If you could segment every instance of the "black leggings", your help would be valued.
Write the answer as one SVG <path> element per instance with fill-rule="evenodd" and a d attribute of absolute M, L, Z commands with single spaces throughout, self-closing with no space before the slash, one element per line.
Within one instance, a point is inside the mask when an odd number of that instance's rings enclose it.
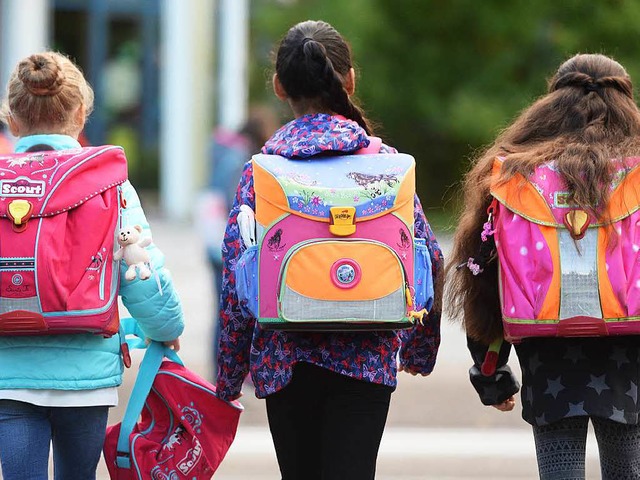
<path fill-rule="evenodd" d="M 540 479 L 545 480 L 583 480 L 585 476 L 585 458 L 587 431 L 589 417 L 570 417 L 548 425 L 533 428 Z M 602 480 L 640 479 L 640 426 L 622 424 L 593 416 L 592 421 L 599 451 Z"/>
<path fill-rule="evenodd" d="M 374 479 L 378 451 L 388 412 L 392 387 L 357 380 L 308 363 L 299 363 L 294 368 L 293 381 L 282 390 L 266 398 L 268 419 L 283 480 L 369 480 Z"/>

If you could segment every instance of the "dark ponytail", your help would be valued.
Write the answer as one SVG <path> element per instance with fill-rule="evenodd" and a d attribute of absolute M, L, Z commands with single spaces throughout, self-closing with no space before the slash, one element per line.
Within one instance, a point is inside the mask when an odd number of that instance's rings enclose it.
<path fill-rule="evenodd" d="M 374 133 L 360 108 L 351 101 L 342 81 L 352 68 L 351 48 L 339 33 L 328 23 L 320 21 L 306 21 L 296 25 L 290 29 L 281 42 L 276 57 L 276 73 L 285 91 L 292 101 L 306 100 L 319 102 L 319 106 L 346 117 L 357 122 L 369 135 Z"/>

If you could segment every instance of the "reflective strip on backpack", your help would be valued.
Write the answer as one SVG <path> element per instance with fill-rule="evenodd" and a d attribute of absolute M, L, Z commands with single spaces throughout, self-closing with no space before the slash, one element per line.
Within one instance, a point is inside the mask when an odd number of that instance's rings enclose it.
<path fill-rule="evenodd" d="M 560 303 L 560 319 L 583 316 L 602 318 L 603 316 L 599 297 L 597 293 L 599 289 L 597 263 L 597 229 L 590 228 L 581 240 L 574 240 L 568 230 L 559 230 L 559 241 L 561 272 Z"/>

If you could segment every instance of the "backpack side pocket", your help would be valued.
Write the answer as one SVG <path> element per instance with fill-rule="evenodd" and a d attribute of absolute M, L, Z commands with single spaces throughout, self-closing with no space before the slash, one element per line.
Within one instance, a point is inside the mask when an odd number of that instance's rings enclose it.
<path fill-rule="evenodd" d="M 246 308 L 250 314 L 257 318 L 258 316 L 258 254 L 259 250 L 257 245 L 253 245 L 246 249 L 240 257 L 236 265 L 236 290 L 241 307 Z"/>
<path fill-rule="evenodd" d="M 429 312 L 433 304 L 434 296 L 434 289 L 432 275 L 432 267 L 430 255 L 426 244 L 426 240 L 422 238 L 416 238 L 414 241 L 414 270 L 415 310 L 419 310 L 425 307 Z"/>

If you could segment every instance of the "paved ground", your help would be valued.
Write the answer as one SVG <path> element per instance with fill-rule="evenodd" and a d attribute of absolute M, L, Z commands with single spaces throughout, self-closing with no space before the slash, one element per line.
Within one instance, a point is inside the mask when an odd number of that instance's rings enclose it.
<path fill-rule="evenodd" d="M 482 406 L 468 381 L 467 370 L 469 362 L 462 333 L 457 326 L 445 323 L 443 327 L 442 342 L 437 366 L 433 374 L 426 378 L 416 378 L 406 375 L 400 377 L 398 389 L 393 397 L 389 418 L 380 453 L 377 478 L 382 480 L 453 479 L 501 480 L 506 479 L 537 479 L 533 442 L 529 427 L 522 420 L 518 412 L 504 413 Z M 206 377 L 210 375 L 209 349 L 213 303 L 210 289 L 211 281 L 202 256 L 203 248 L 194 229 L 188 225 L 170 225 L 158 218 L 151 217 L 155 241 L 167 255 L 167 262 L 183 301 L 188 324 L 183 338 L 181 355 L 190 368 Z M 246 388 L 242 401 L 245 407 L 236 440 L 224 462 L 215 477 L 230 480 L 262 480 L 280 478 L 265 419 L 264 404 L 253 396 L 250 388 Z M 135 375 L 134 368 L 126 372 L 125 384 L 121 389 L 121 406 L 111 411 L 110 423 L 119 421 Z M 595 441 L 590 437 L 588 469 L 589 478 L 598 478 Z M 108 479 L 103 463 L 99 472 L 101 480 Z"/>

